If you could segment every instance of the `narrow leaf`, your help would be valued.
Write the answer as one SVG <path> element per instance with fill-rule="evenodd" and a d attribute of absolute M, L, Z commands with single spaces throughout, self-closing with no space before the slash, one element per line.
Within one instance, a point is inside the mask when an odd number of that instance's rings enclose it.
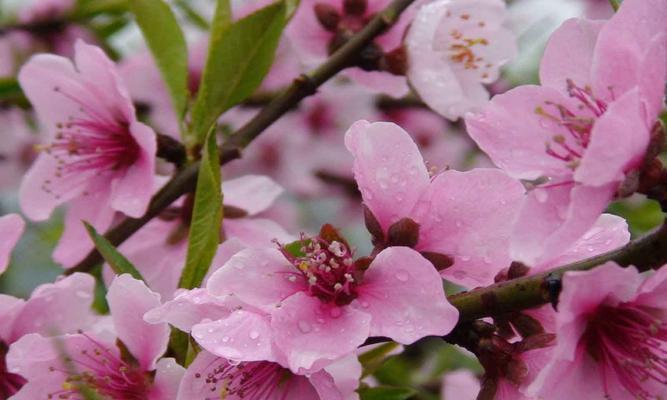
<path fill-rule="evenodd" d="M 235 22 L 229 26 L 221 26 L 217 15 L 213 26 L 208 56 L 197 98 L 193 107 L 191 131 L 197 143 L 201 143 L 205 135 L 221 114 L 251 95 L 260 84 L 270 69 L 281 34 L 287 20 L 285 3 L 281 2 L 266 7 Z"/>
<path fill-rule="evenodd" d="M 180 119 L 184 114 L 187 103 L 188 93 L 187 83 L 188 79 L 188 58 L 186 42 L 182 31 L 170 6 L 163 0 L 132 0 L 131 5 L 132 11 L 155 60 L 171 96 L 173 105 L 176 113 Z"/>
<path fill-rule="evenodd" d="M 85 227 L 96 248 L 114 272 L 118 275 L 125 273 L 128 273 L 136 279 L 144 281 L 144 279 L 140 273 L 130 261 L 124 256 L 104 237 L 98 234 L 94 227 L 87 222 L 83 221 Z"/>
<path fill-rule="evenodd" d="M 416 390 L 409 388 L 398 387 L 382 386 L 378 387 L 359 389 L 360 400 L 407 400 L 416 394 Z"/>
<path fill-rule="evenodd" d="M 373 374 L 382 364 L 385 360 L 393 351 L 399 347 L 398 343 L 391 342 L 380 345 L 360 355 L 359 360 L 363 368 L 362 377 L 365 377 Z"/>
<path fill-rule="evenodd" d="M 220 168 L 215 131 L 210 129 L 204 148 L 196 188 L 193 212 L 190 228 L 186 264 L 180 279 L 179 287 L 190 289 L 200 286 L 207 272 L 219 245 L 222 216 L 223 217 Z"/>

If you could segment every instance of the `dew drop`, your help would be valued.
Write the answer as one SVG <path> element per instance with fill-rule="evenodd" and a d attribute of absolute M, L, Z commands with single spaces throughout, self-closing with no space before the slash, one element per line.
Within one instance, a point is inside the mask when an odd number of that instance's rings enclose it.
<path fill-rule="evenodd" d="M 255 331 L 251 331 L 249 334 L 250 339 L 256 340 L 255 339 L 259 338 L 259 332 Z"/>
<path fill-rule="evenodd" d="M 407 282 L 409 278 L 409 276 L 408 272 L 404 270 L 400 270 L 395 274 L 395 278 L 400 281 L 403 282 Z"/>

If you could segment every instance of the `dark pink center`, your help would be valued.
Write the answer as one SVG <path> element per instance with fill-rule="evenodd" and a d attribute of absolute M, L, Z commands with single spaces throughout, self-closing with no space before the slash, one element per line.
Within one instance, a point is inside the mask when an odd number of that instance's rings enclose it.
<path fill-rule="evenodd" d="M 616 379 L 637 399 L 646 400 L 654 398 L 656 394 L 648 391 L 645 385 L 649 381 L 663 385 L 667 385 L 667 323 L 657 317 L 655 310 L 641 306 L 629 304 L 622 304 L 616 307 L 600 306 L 591 317 L 583 337 L 583 342 L 588 352 L 601 366 L 605 388 L 609 388 L 609 382 Z"/>
<path fill-rule="evenodd" d="M 348 304 L 357 297 L 356 288 L 363 274 L 353 260 L 352 252 L 347 244 L 337 240 L 329 241 L 318 236 L 308 239 L 302 238 L 300 251 L 302 255 L 297 257 L 283 250 L 283 253 L 299 272 L 290 275 L 286 278 L 293 281 L 300 279 L 306 279 L 309 294 L 318 298 L 325 303 L 331 303 L 339 305 L 344 305 Z"/>
<path fill-rule="evenodd" d="M 594 96 L 590 87 L 586 86 L 582 88 L 578 86 L 572 81 L 568 79 L 567 88 L 569 96 L 576 100 L 577 106 L 574 108 L 551 102 L 545 102 L 544 106 L 537 107 L 535 111 L 538 116 L 555 123 L 562 128 L 559 133 L 554 134 L 551 141 L 546 142 L 546 153 L 550 156 L 567 163 L 568 168 L 575 170 L 579 164 L 585 150 L 589 144 L 594 123 L 607 109 L 607 104 Z"/>
<path fill-rule="evenodd" d="M 216 359 L 204 372 L 194 374 L 196 379 L 204 379 L 207 389 L 213 395 L 203 400 L 215 400 L 224 399 L 228 397 L 239 398 L 246 400 L 261 400 L 269 398 L 279 400 L 287 400 L 290 372 L 276 363 L 262 361 L 242 363 L 234 365 L 222 359 Z"/>
<path fill-rule="evenodd" d="M 129 130 L 128 122 L 123 120 L 120 112 L 116 112 L 117 117 L 112 117 L 113 113 L 102 113 L 78 98 L 56 87 L 55 91 L 80 105 L 81 116 L 70 116 L 56 125 L 56 134 L 53 141 L 41 149 L 55 159 L 57 163 L 55 175 L 57 179 L 67 182 L 68 190 L 85 183 L 90 177 L 113 173 L 124 170 L 135 162 L 140 154 L 140 148 Z M 43 185 L 44 190 L 59 198 L 58 190 L 64 189 L 52 187 L 52 182 L 46 180 Z"/>
<path fill-rule="evenodd" d="M 78 354 L 67 354 L 64 371 L 62 366 L 51 366 L 50 371 L 55 372 L 61 372 L 67 375 L 61 390 L 47 394 L 49 399 L 79 399 L 84 390 L 88 390 L 102 397 L 117 400 L 143 400 L 147 398 L 150 386 L 149 376 L 141 369 L 122 360 L 116 353 L 106 346 L 87 336 L 85 337 L 93 343 L 93 348 L 81 350 Z"/>

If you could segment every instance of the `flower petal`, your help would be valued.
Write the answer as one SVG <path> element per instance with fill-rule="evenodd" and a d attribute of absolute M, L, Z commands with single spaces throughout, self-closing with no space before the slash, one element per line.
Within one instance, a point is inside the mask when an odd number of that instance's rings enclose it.
<path fill-rule="evenodd" d="M 219 296 L 234 295 L 243 302 L 269 313 L 283 300 L 295 292 L 305 289 L 305 283 L 300 272 L 290 265 L 283 255 L 276 249 L 262 248 L 264 249 L 249 249 L 243 250 L 232 257 L 223 267 L 218 270 L 208 279 L 207 288 L 211 294 Z M 291 277 L 296 277 L 293 282 Z"/>
<path fill-rule="evenodd" d="M 148 400 L 172 400 L 176 398 L 182 379 L 185 373 L 185 369 L 181 366 L 172 358 L 161 358 L 156 365 L 156 372 L 150 392 L 148 395 Z"/>
<path fill-rule="evenodd" d="M 315 371 L 340 358 L 350 354 L 368 338 L 372 318 L 369 314 L 350 307 L 341 307 L 325 304 L 316 298 L 310 296 L 303 292 L 298 292 L 282 302 L 281 307 L 276 309 L 272 314 L 271 325 L 275 333 L 275 343 L 285 354 L 289 368 L 296 373 L 303 373 L 307 371 Z"/>
<path fill-rule="evenodd" d="M 0 217 L 0 274 L 3 273 L 9 264 L 11 253 L 22 235 L 25 228 L 25 224 L 22 218 L 17 214 L 11 214 Z"/>
<path fill-rule="evenodd" d="M 156 360 L 166 351 L 169 338 L 169 327 L 165 324 L 153 325 L 144 321 L 143 317 L 146 312 L 160 306 L 160 296 L 152 291 L 141 281 L 134 279 L 129 273 L 117 276 L 110 286 L 107 295 L 110 311 L 118 337 L 127 347 L 130 352 L 138 361 L 141 367 L 146 370 L 155 370 Z"/>
<path fill-rule="evenodd" d="M 234 179 L 228 180 L 223 182 L 222 187 L 225 205 L 232 206 L 245 210 L 250 215 L 255 215 L 269 208 L 276 198 L 282 194 L 283 188 L 272 179 L 266 176 L 258 175 L 247 175 Z"/>
<path fill-rule="evenodd" d="M 359 310 L 372 315 L 370 335 L 391 337 L 394 341 L 404 344 L 410 344 L 428 335 L 442 336 L 450 332 L 458 320 L 458 311 L 446 300 L 442 282 L 439 275 L 430 262 L 415 251 L 406 247 L 391 247 L 380 252 L 371 264 L 358 288 L 359 296 L 353 304 Z"/>
<path fill-rule="evenodd" d="M 152 324 L 165 323 L 169 323 L 181 331 L 188 332 L 192 329 L 192 326 L 199 323 L 205 319 L 215 320 L 224 318 L 228 316 L 236 304 L 234 304 L 226 298 L 222 299 L 215 296 L 210 295 L 206 289 L 197 288 L 192 290 L 184 291 L 179 294 L 173 299 L 156 308 L 149 310 L 144 316 L 145 321 Z"/>
<path fill-rule="evenodd" d="M 403 217 L 408 216 L 422 192 L 429 185 L 429 176 L 418 148 L 407 133 L 397 125 L 383 122 L 371 123 L 362 120 L 353 124 L 345 135 L 345 145 L 354 156 L 354 174 L 365 204 L 373 213 L 385 231 L 393 223 Z"/>
<path fill-rule="evenodd" d="M 242 310 L 238 310 L 231 313 L 228 317 L 210 322 L 203 322 L 192 326 L 192 337 L 206 350 L 218 356 L 234 362 L 263 361 L 277 361 L 278 357 L 273 348 L 273 335 L 268 316 Z"/>

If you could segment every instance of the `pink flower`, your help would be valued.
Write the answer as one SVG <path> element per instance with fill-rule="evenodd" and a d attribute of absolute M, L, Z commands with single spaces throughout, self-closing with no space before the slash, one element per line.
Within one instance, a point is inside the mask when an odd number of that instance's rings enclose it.
<path fill-rule="evenodd" d="M 663 1 L 628 0 L 609 22 L 570 19 L 554 33 L 546 49 L 540 71 L 542 86 L 522 86 L 495 97 L 483 112 L 467 119 L 468 132 L 494 162 L 516 178 L 535 180 L 535 187 L 524 201 L 512 243 L 512 252 L 515 259 L 530 264 L 538 262 L 542 256 L 570 244 L 591 226 L 613 197 L 627 174 L 640 168 L 650 137 L 650 133 L 663 102 L 663 90 L 667 68 L 666 35 L 667 4 Z"/>
<path fill-rule="evenodd" d="M 47 219 L 56 206 L 69 202 L 65 231 L 54 254 L 55 260 L 66 265 L 72 265 L 82 258 L 92 247 L 81 221 L 86 219 L 100 232 L 110 227 L 115 210 L 139 218 L 145 211 L 153 191 L 156 144 L 155 135 L 151 128 L 137 121 L 133 105 L 113 64 L 100 49 L 79 41 L 76 46 L 75 66 L 67 59 L 52 55 L 38 55 L 31 59 L 22 69 L 18 77 L 21 84 L 51 138 L 25 177 L 20 190 L 20 204 L 25 214 L 34 221 Z"/>
<path fill-rule="evenodd" d="M 25 223 L 19 215 L 15 214 L 11 214 L 0 217 L 0 275 L 5 271 L 9 264 L 11 252 L 19 240 L 25 228 Z"/>
<path fill-rule="evenodd" d="M 288 34 L 297 51 L 301 53 L 305 62 L 311 63 L 324 59 L 336 49 L 353 34 L 361 30 L 371 18 L 389 4 L 390 0 L 305 0 L 301 2 L 288 29 Z M 385 93 L 394 97 L 404 96 L 409 91 L 405 77 L 377 70 L 364 70 L 360 68 L 354 68 L 345 72 L 348 76 L 360 84 L 376 92 Z M 399 51 L 404 33 L 414 14 L 415 4 L 401 15 L 400 20 L 385 33 L 377 37 L 375 41 L 368 47 L 380 53 L 389 53 L 393 51 Z"/>
<path fill-rule="evenodd" d="M 80 273 L 76 273 L 71 276 L 53 283 L 45 284 L 36 288 L 28 300 L 0 294 L 0 319 L 3 323 L 0 327 L 0 398 L 7 399 L 18 391 L 26 381 L 22 377 L 9 371 L 5 360 L 9 346 L 25 335 L 32 333 L 38 333 L 42 335 L 57 335 L 87 328 L 94 322 L 95 318 L 90 310 L 93 297 L 94 285 L 94 280 L 92 276 Z"/>
<path fill-rule="evenodd" d="M 171 400 L 175 398 L 184 369 L 172 359 L 167 358 L 159 359 L 166 349 L 169 338 L 169 329 L 166 324 L 152 325 L 143 322 L 143 313 L 160 305 L 159 296 L 151 291 L 141 282 L 125 274 L 116 278 L 110 287 L 107 295 L 114 329 L 113 333 L 101 329 L 51 338 L 46 338 L 38 334 L 28 334 L 12 345 L 7 356 L 9 371 L 22 376 L 28 381 L 13 399 L 64 398 L 79 398 L 81 389 L 85 386 L 99 396 L 116 399 L 130 399 Z M 121 341 L 123 350 L 116 344 Z"/>
<path fill-rule="evenodd" d="M 498 271 L 510 265 L 511 261 L 508 251 L 512 222 L 518 212 L 518 204 L 525 194 L 522 185 L 499 170 L 491 169 L 478 169 L 467 172 L 449 170 L 430 177 L 417 147 L 408 134 L 395 124 L 358 121 L 348 131 L 345 138 L 346 146 L 355 158 L 354 171 L 365 205 L 373 216 L 366 221 L 377 248 L 398 245 L 408 245 L 420 252 L 439 268 L 443 277 L 468 287 L 490 284 Z"/>
<path fill-rule="evenodd" d="M 237 254 L 211 277 L 207 286 L 211 294 L 219 296 L 233 296 L 250 307 L 232 313 L 229 318 L 193 327 L 193 336 L 204 348 L 217 355 L 236 361 L 282 360 L 293 372 L 315 371 L 351 353 L 370 336 L 387 336 L 400 343 L 408 344 L 428 335 L 444 335 L 452 329 L 456 322 L 458 313 L 446 300 L 438 274 L 426 260 L 413 250 L 403 247 L 392 247 L 381 252 L 370 262 L 364 259 L 353 261 L 349 245 L 329 226 L 324 226 L 319 236 L 302 240 L 300 256 L 271 249 L 247 249 Z"/>
<path fill-rule="evenodd" d="M 667 268 L 662 268 L 648 276 L 640 275 L 634 267 L 622 268 L 610 262 L 589 271 L 565 273 L 556 321 L 557 342 L 549 360 L 528 388 L 530 394 L 556 400 L 565 399 L 607 398 L 614 399 L 653 399 L 664 393 L 667 376 L 667 364 L 665 358 L 665 349 L 667 345 L 667 326 L 665 294 L 667 287 Z"/>
<path fill-rule="evenodd" d="M 500 0 L 437 0 L 421 7 L 417 13 L 405 41 L 407 50 L 409 65 L 407 75 L 411 85 L 424 102 L 435 111 L 449 119 L 456 120 L 467 112 L 478 110 L 488 102 L 489 95 L 484 85 L 498 80 L 500 67 L 513 57 L 517 52 L 514 35 L 503 25 L 506 15 L 504 2 Z"/>
<path fill-rule="evenodd" d="M 282 194 L 283 189 L 270 178 L 257 175 L 248 175 L 224 181 L 222 185 L 226 213 L 222 226 L 224 241 L 219 247 L 207 277 L 226 262 L 232 255 L 247 247 L 256 246 L 270 246 L 273 240 L 290 241 L 295 239 L 279 225 L 271 220 L 257 216 L 272 205 L 276 198 Z M 184 266 L 187 253 L 188 224 L 191 211 L 192 204 L 182 200 L 176 203 L 159 217 L 149 223 L 121 246 L 120 250 L 139 270 L 151 289 L 159 293 L 163 299 L 172 299 Z M 115 275 L 107 268 L 105 274 L 106 281 L 110 282 Z"/>
<path fill-rule="evenodd" d="M 441 396 L 441 400 L 476 400 L 480 389 L 480 383 L 478 378 L 469 370 L 462 369 L 446 373 L 443 377 Z"/>
<path fill-rule="evenodd" d="M 202 350 L 186 371 L 179 389 L 178 400 L 206 399 L 253 400 L 342 400 L 358 398 L 355 391 L 361 372 L 361 366 L 353 355 L 339 362 L 340 368 L 335 364 L 328 369 L 324 369 L 306 376 L 294 374 L 277 363 L 265 361 L 233 363 Z M 351 387 L 347 382 L 355 382 Z"/>

